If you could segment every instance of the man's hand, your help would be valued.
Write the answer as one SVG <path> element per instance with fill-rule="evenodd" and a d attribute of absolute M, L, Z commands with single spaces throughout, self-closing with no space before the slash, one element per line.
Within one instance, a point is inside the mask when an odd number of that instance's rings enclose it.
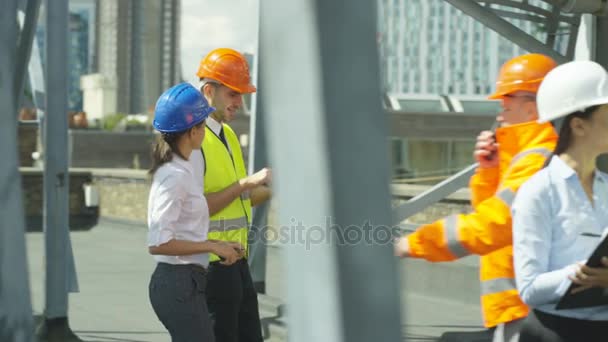
<path fill-rule="evenodd" d="M 401 258 L 404 258 L 409 256 L 409 244 L 408 240 L 406 236 L 402 236 L 402 237 L 395 239 L 394 246 L 394 251 L 395 255 Z"/>
<path fill-rule="evenodd" d="M 241 251 L 239 252 L 235 247 L 235 243 L 219 241 L 216 240 L 213 253 L 219 256 L 223 259 L 220 263 L 224 265 L 232 265 L 242 257 L 243 252 Z M 241 245 L 237 243 L 238 246 L 242 249 Z"/>
<path fill-rule="evenodd" d="M 603 257 L 601 261 L 603 266 L 601 267 L 589 267 L 583 264 L 576 264 L 577 269 L 574 275 L 569 277 L 571 281 L 572 279 L 572 282 L 581 286 L 576 288 L 572 290 L 572 294 L 578 293 L 593 287 L 597 287 L 608 288 L 608 257 Z"/>
<path fill-rule="evenodd" d="M 248 189 L 251 189 L 259 185 L 270 184 L 272 176 L 271 168 L 264 168 L 259 171 L 241 180 L 244 187 Z"/>
<path fill-rule="evenodd" d="M 498 154 L 498 144 L 496 143 L 494 133 L 491 131 L 483 131 L 477 136 L 477 141 L 473 155 L 479 164 L 479 167 L 484 168 L 488 168 L 497 167 L 499 163 Z"/>
<path fill-rule="evenodd" d="M 239 254 L 239 259 L 245 256 L 245 249 L 240 243 L 236 242 L 225 242 L 229 245 Z"/>
<path fill-rule="evenodd" d="M 271 190 L 268 186 L 264 185 L 259 185 L 249 190 L 249 193 L 252 206 L 256 206 L 260 204 L 265 202 L 270 199 L 272 195 L 272 191 Z"/>

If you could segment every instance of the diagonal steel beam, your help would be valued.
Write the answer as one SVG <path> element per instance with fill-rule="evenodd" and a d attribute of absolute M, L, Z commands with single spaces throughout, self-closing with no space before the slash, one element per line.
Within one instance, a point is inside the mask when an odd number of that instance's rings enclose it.
<path fill-rule="evenodd" d="M 471 0 L 444 0 L 478 21 L 519 46 L 529 51 L 540 53 L 550 56 L 559 63 L 567 62 L 571 59 L 559 53 L 552 48 L 547 46 L 499 16 L 492 11 L 485 8 L 475 1 Z"/>
<path fill-rule="evenodd" d="M 22 28 L 18 43 L 17 49 L 15 73 L 14 78 L 15 104 L 18 109 L 20 107 L 23 94 L 23 89 L 27 66 L 29 62 L 31 53 L 32 45 L 36 28 L 41 0 L 26 0 L 25 16 L 24 17 Z"/>
<path fill-rule="evenodd" d="M 398 225 L 404 220 L 408 218 L 450 195 L 456 191 L 467 186 L 470 178 L 479 164 L 475 163 L 429 189 L 404 203 L 394 208 L 393 209 L 393 224 Z"/>
<path fill-rule="evenodd" d="M 560 11 L 559 7 L 554 5 L 552 11 L 552 15 L 548 17 L 547 30 L 547 38 L 546 45 L 554 48 L 557 34 L 559 27 L 559 20 L 558 18 Z M 576 41 L 576 36 L 570 36 L 570 43 L 572 40 Z"/>

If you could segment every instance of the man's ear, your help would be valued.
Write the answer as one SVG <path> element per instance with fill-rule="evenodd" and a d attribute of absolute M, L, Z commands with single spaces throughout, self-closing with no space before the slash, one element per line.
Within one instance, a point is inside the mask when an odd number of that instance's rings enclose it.
<path fill-rule="evenodd" d="M 207 98 L 209 98 L 213 97 L 215 90 L 215 89 L 214 85 L 210 83 L 207 83 L 203 85 L 202 90 L 203 95 Z"/>
<path fill-rule="evenodd" d="M 534 121 L 538 119 L 537 105 L 536 102 L 532 101 L 529 101 L 524 104 L 528 107 L 526 107 L 525 112 L 527 112 L 528 120 L 530 121 Z"/>

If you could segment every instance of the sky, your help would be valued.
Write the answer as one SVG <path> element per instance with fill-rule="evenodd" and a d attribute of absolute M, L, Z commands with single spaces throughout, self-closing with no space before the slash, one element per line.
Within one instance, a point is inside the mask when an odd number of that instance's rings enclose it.
<path fill-rule="evenodd" d="M 201 59 L 211 50 L 218 47 L 230 47 L 242 52 L 254 53 L 257 48 L 258 14 L 258 0 L 181 0 L 181 61 L 183 78 L 187 81 L 194 82 L 196 78 L 195 74 Z"/>

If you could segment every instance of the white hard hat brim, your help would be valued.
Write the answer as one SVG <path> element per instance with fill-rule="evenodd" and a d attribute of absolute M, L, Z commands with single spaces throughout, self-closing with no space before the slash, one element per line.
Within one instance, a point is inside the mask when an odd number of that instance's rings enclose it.
<path fill-rule="evenodd" d="M 542 123 L 549 122 L 557 119 L 565 117 L 573 113 L 586 110 L 587 108 L 600 105 L 608 104 L 608 97 L 603 97 L 605 98 L 600 98 L 593 101 L 587 103 L 585 107 L 577 106 L 567 108 L 562 111 L 551 116 L 548 116 L 544 118 L 539 118 L 537 122 Z"/>

